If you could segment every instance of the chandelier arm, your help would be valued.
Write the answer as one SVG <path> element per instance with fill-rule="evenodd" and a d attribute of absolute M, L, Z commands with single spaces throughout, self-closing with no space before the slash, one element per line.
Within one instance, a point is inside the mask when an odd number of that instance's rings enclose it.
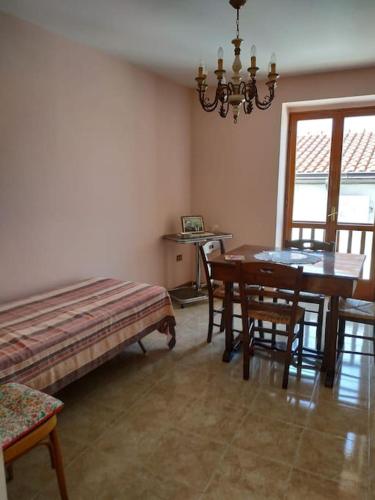
<path fill-rule="evenodd" d="M 269 86 L 269 91 L 268 95 L 266 95 L 263 101 L 259 101 L 258 92 L 256 88 L 255 99 L 255 103 L 258 109 L 265 110 L 267 110 L 271 105 L 275 95 L 274 88 L 274 86 Z"/>
<path fill-rule="evenodd" d="M 246 102 L 249 103 L 253 101 L 255 96 L 256 96 L 257 90 L 256 81 L 253 77 L 246 85 L 246 89 L 245 96 Z"/>
<path fill-rule="evenodd" d="M 247 90 L 247 86 L 246 82 L 242 81 L 241 82 L 239 88 L 239 93 L 244 97 L 246 102 L 248 102 Z"/>
<path fill-rule="evenodd" d="M 251 100 L 247 101 L 244 101 L 243 103 L 243 107 L 245 114 L 251 114 L 254 108 L 253 101 Z"/>
<path fill-rule="evenodd" d="M 227 98 L 227 100 L 222 102 L 219 110 L 219 114 L 222 118 L 226 118 L 227 115 L 229 110 L 229 101 Z"/>
<path fill-rule="evenodd" d="M 210 102 L 208 97 L 205 96 L 206 88 L 198 88 L 197 90 L 199 94 L 199 97 L 200 103 L 202 107 L 205 111 L 210 112 L 214 111 L 217 107 L 219 99 L 219 95 L 218 88 L 216 89 L 214 101 Z"/>
<path fill-rule="evenodd" d="M 221 86 L 221 90 L 222 90 L 221 94 L 219 98 L 220 102 L 219 114 L 223 119 L 227 116 L 230 106 L 230 102 L 229 98 L 230 96 L 233 92 L 233 86 L 232 82 L 227 82 L 229 83 L 223 84 Z"/>

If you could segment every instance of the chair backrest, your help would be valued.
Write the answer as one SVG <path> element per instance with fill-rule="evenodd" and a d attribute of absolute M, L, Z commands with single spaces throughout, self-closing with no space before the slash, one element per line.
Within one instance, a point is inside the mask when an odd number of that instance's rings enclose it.
<path fill-rule="evenodd" d="M 333 252 L 335 249 L 335 242 L 324 242 L 315 240 L 307 239 L 299 239 L 297 240 L 288 240 L 284 242 L 284 248 L 297 249 L 301 250 L 324 251 L 328 251 Z"/>
<path fill-rule="evenodd" d="M 289 266 L 280 264 L 265 262 L 254 262 L 246 263 L 238 262 L 240 292 L 241 302 L 243 305 L 248 303 L 249 296 L 254 296 L 254 286 L 263 287 L 267 287 L 277 289 L 287 289 L 295 292 L 291 295 L 292 307 L 291 313 L 292 321 L 294 323 L 302 283 L 303 269 L 302 265 L 296 268 Z M 253 286 L 249 290 L 249 284 Z M 257 295 L 261 296 L 263 294 L 259 293 Z"/>
<path fill-rule="evenodd" d="M 212 240 L 214 241 L 209 241 L 199 247 L 201 257 L 205 274 L 208 290 L 210 292 L 212 287 L 211 278 L 211 268 L 208 263 L 208 259 L 213 253 L 217 253 L 224 254 L 225 252 L 225 248 L 223 240 Z"/>

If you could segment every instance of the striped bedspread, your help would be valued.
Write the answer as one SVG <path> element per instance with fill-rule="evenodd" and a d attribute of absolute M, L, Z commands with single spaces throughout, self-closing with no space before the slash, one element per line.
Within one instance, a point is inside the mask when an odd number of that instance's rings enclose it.
<path fill-rule="evenodd" d="M 125 345 L 134 341 L 156 329 L 168 335 L 168 341 L 175 325 L 173 309 L 167 291 L 161 287 L 110 279 L 91 279 L 67 287 L 0 306 L 0 383 L 17 382 L 25 384 L 33 388 L 53 393 L 117 354 Z"/>

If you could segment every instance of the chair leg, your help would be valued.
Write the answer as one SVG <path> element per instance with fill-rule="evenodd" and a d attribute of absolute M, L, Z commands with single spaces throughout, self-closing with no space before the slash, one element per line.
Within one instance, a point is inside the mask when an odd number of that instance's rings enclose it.
<path fill-rule="evenodd" d="M 321 351 L 322 343 L 322 330 L 323 326 L 324 310 L 324 301 L 319 304 L 318 313 L 316 334 L 316 348 L 318 352 Z"/>
<path fill-rule="evenodd" d="M 264 333 L 261 329 L 263 328 L 263 321 L 261 320 L 257 320 L 259 331 L 259 337 L 260 339 L 264 339 Z"/>
<path fill-rule="evenodd" d="M 276 337 L 275 333 L 272 333 L 272 339 L 271 344 L 272 348 L 275 348 L 276 344 Z M 276 329 L 276 323 L 272 323 L 272 330 L 275 331 Z M 277 304 L 277 298 L 274 297 L 273 300 L 273 304 Z"/>
<path fill-rule="evenodd" d="M 214 304 L 213 297 L 211 296 L 209 296 L 209 321 L 208 326 L 207 343 L 211 343 L 212 339 L 213 329 L 214 313 L 213 308 L 214 310 Z"/>
<path fill-rule="evenodd" d="M 298 365 L 301 366 L 302 364 L 303 349 L 304 331 L 304 325 L 305 317 L 303 316 L 301 320 L 299 325 L 298 340 Z"/>
<path fill-rule="evenodd" d="M 54 461 L 55 467 L 59 488 L 61 500 L 68 500 L 68 496 L 64 472 L 63 463 L 60 445 L 56 427 L 52 431 L 49 436 L 53 452 Z"/>
<path fill-rule="evenodd" d="M 222 305 L 222 309 L 220 325 L 220 333 L 224 331 L 225 329 L 225 301 L 223 298 Z"/>
<path fill-rule="evenodd" d="M 287 389 L 288 385 L 289 373 L 289 369 L 291 361 L 291 360 L 292 339 L 294 330 L 294 325 L 292 329 L 291 326 L 288 333 L 288 337 L 287 348 L 285 354 L 284 370 L 282 387 L 283 389 Z"/>
<path fill-rule="evenodd" d="M 262 331 L 263 325 L 263 321 L 261 320 L 257 320 L 257 322 L 259 330 L 259 337 L 260 339 L 264 339 L 264 332 Z M 262 302 L 264 301 L 264 297 L 260 295 L 259 297 L 259 301 Z"/>
<path fill-rule="evenodd" d="M 249 380 L 249 374 L 250 352 L 250 341 L 249 324 L 249 320 L 246 314 L 242 314 L 242 338 L 243 360 L 243 380 Z"/>
<path fill-rule="evenodd" d="M 337 355 L 339 355 L 343 349 L 344 348 L 345 336 L 346 320 L 344 319 L 339 319 L 338 328 L 338 344 L 337 348 L 338 352 Z"/>

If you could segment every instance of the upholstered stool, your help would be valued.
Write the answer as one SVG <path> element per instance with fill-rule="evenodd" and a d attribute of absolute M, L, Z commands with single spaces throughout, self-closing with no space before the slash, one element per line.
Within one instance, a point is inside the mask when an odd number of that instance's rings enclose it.
<path fill-rule="evenodd" d="M 56 429 L 57 417 L 63 406 L 62 402 L 51 396 L 17 383 L 9 383 L 0 386 L 0 445 L 3 449 L 5 466 L 10 467 L 15 460 L 39 444 L 44 444 L 49 448 L 52 466 L 56 471 L 60 494 L 62 500 L 68 499 L 65 481 L 61 451 Z"/>

